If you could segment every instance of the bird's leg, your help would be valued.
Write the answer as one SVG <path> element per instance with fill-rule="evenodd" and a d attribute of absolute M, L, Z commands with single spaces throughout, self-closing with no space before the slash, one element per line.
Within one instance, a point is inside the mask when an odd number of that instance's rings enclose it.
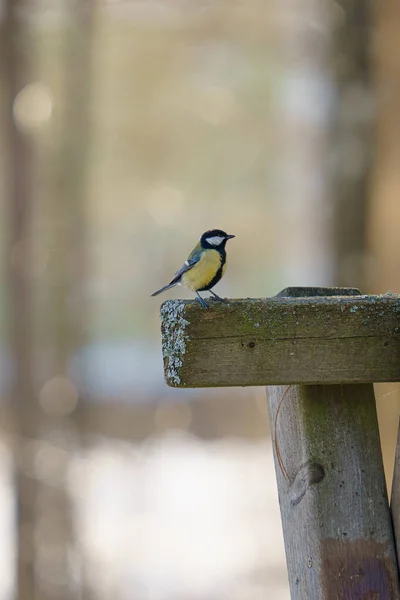
<path fill-rule="evenodd" d="M 208 309 L 208 307 L 204 299 L 200 296 L 199 292 L 196 291 L 197 298 L 202 306 L 203 308 Z"/>
<path fill-rule="evenodd" d="M 208 291 L 213 295 L 215 299 L 222 302 L 226 302 L 226 300 L 220 297 L 214 292 L 211 290 Z"/>

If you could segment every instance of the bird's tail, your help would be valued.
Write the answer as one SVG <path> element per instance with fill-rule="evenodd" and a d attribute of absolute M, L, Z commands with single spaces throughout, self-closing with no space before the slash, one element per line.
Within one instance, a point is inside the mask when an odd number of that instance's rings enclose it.
<path fill-rule="evenodd" d="M 167 285 L 161 288 L 152 294 L 151 295 L 152 297 L 156 296 L 161 293 L 177 285 L 178 282 L 172 282 Z"/>

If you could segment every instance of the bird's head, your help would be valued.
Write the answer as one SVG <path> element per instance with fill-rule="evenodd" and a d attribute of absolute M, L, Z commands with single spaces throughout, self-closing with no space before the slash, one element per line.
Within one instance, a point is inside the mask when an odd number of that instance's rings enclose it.
<path fill-rule="evenodd" d="M 213 229 L 207 231 L 201 236 L 200 241 L 201 247 L 204 249 L 214 249 L 219 250 L 224 248 L 227 240 L 234 238 L 235 236 L 227 233 L 219 229 Z"/>

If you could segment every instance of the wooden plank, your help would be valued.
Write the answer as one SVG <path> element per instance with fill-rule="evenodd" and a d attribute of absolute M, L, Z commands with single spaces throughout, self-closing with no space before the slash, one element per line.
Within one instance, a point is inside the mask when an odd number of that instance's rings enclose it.
<path fill-rule="evenodd" d="M 277 440 L 284 467 L 289 475 L 286 480 L 275 453 L 275 463 L 291 594 L 292 600 L 327 600 L 367 598 L 394 600 L 400 597 L 394 542 L 384 476 L 373 388 L 371 384 L 347 386 L 291 386 L 281 405 L 277 427 Z M 278 404 L 287 387 L 268 387 L 269 412 L 272 431 Z"/>
<path fill-rule="evenodd" d="M 394 469 L 391 494 L 391 501 L 390 506 L 394 531 L 398 562 L 399 569 L 400 571 L 400 422 L 399 424 Z"/>
<path fill-rule="evenodd" d="M 304 286 L 301 287 L 297 286 L 291 286 L 286 288 L 285 288 L 274 297 L 304 297 L 308 298 L 313 297 L 352 296 L 357 296 L 362 294 L 358 288 L 346 287 L 326 287 Z"/>
<path fill-rule="evenodd" d="M 383 296 L 286 297 L 280 296 L 264 299 L 229 300 L 225 303 L 208 300 L 209 310 L 203 309 L 197 301 L 171 300 L 163 303 L 161 309 L 165 377 L 168 385 L 176 387 L 241 386 L 293 383 L 316 384 L 383 382 L 400 381 L 400 296 L 388 294 Z"/>

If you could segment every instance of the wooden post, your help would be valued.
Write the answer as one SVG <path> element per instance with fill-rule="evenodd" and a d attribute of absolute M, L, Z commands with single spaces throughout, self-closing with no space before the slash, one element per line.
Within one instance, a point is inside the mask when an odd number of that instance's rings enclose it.
<path fill-rule="evenodd" d="M 268 387 L 270 419 L 273 432 L 278 403 L 287 390 L 277 421 L 277 440 L 283 467 L 274 453 L 292 600 L 351 600 L 359 599 L 394 600 L 400 598 L 400 592 L 393 534 L 386 491 L 372 381 L 400 380 L 400 300 L 398 296 L 350 296 L 358 290 L 290 288 L 272 299 L 231 301 L 224 304 L 211 302 L 208 312 L 193 302 L 167 301 L 162 307 L 163 350 L 166 380 L 171 386 L 182 387 L 293 384 L 288 391 L 286 386 Z"/>
<path fill-rule="evenodd" d="M 284 400 L 277 427 L 277 441 L 288 478 L 284 477 L 275 452 L 275 463 L 291 595 L 292 599 L 308 599 L 323 600 L 367 598 L 399 599 L 399 592 L 395 550 L 384 476 L 373 388 L 372 384 L 351 385 L 292 386 Z M 278 402 L 286 390 L 286 386 L 268 387 L 270 419 L 273 424 Z"/>
<path fill-rule="evenodd" d="M 399 592 L 396 558 L 382 459 L 373 384 L 353 385 L 324 385 L 271 386 L 267 388 L 271 428 L 273 432 L 276 415 L 281 398 L 286 392 L 276 424 L 274 454 L 291 594 L 293 599 L 379 598 L 390 599 L 399 597 Z M 280 451 L 280 459 L 276 454 L 277 446 Z M 296 295 L 295 287 L 290 293 Z"/>
<path fill-rule="evenodd" d="M 400 421 L 399 426 L 398 433 L 393 476 L 390 507 L 391 511 L 397 554 L 398 567 L 400 571 Z"/>

